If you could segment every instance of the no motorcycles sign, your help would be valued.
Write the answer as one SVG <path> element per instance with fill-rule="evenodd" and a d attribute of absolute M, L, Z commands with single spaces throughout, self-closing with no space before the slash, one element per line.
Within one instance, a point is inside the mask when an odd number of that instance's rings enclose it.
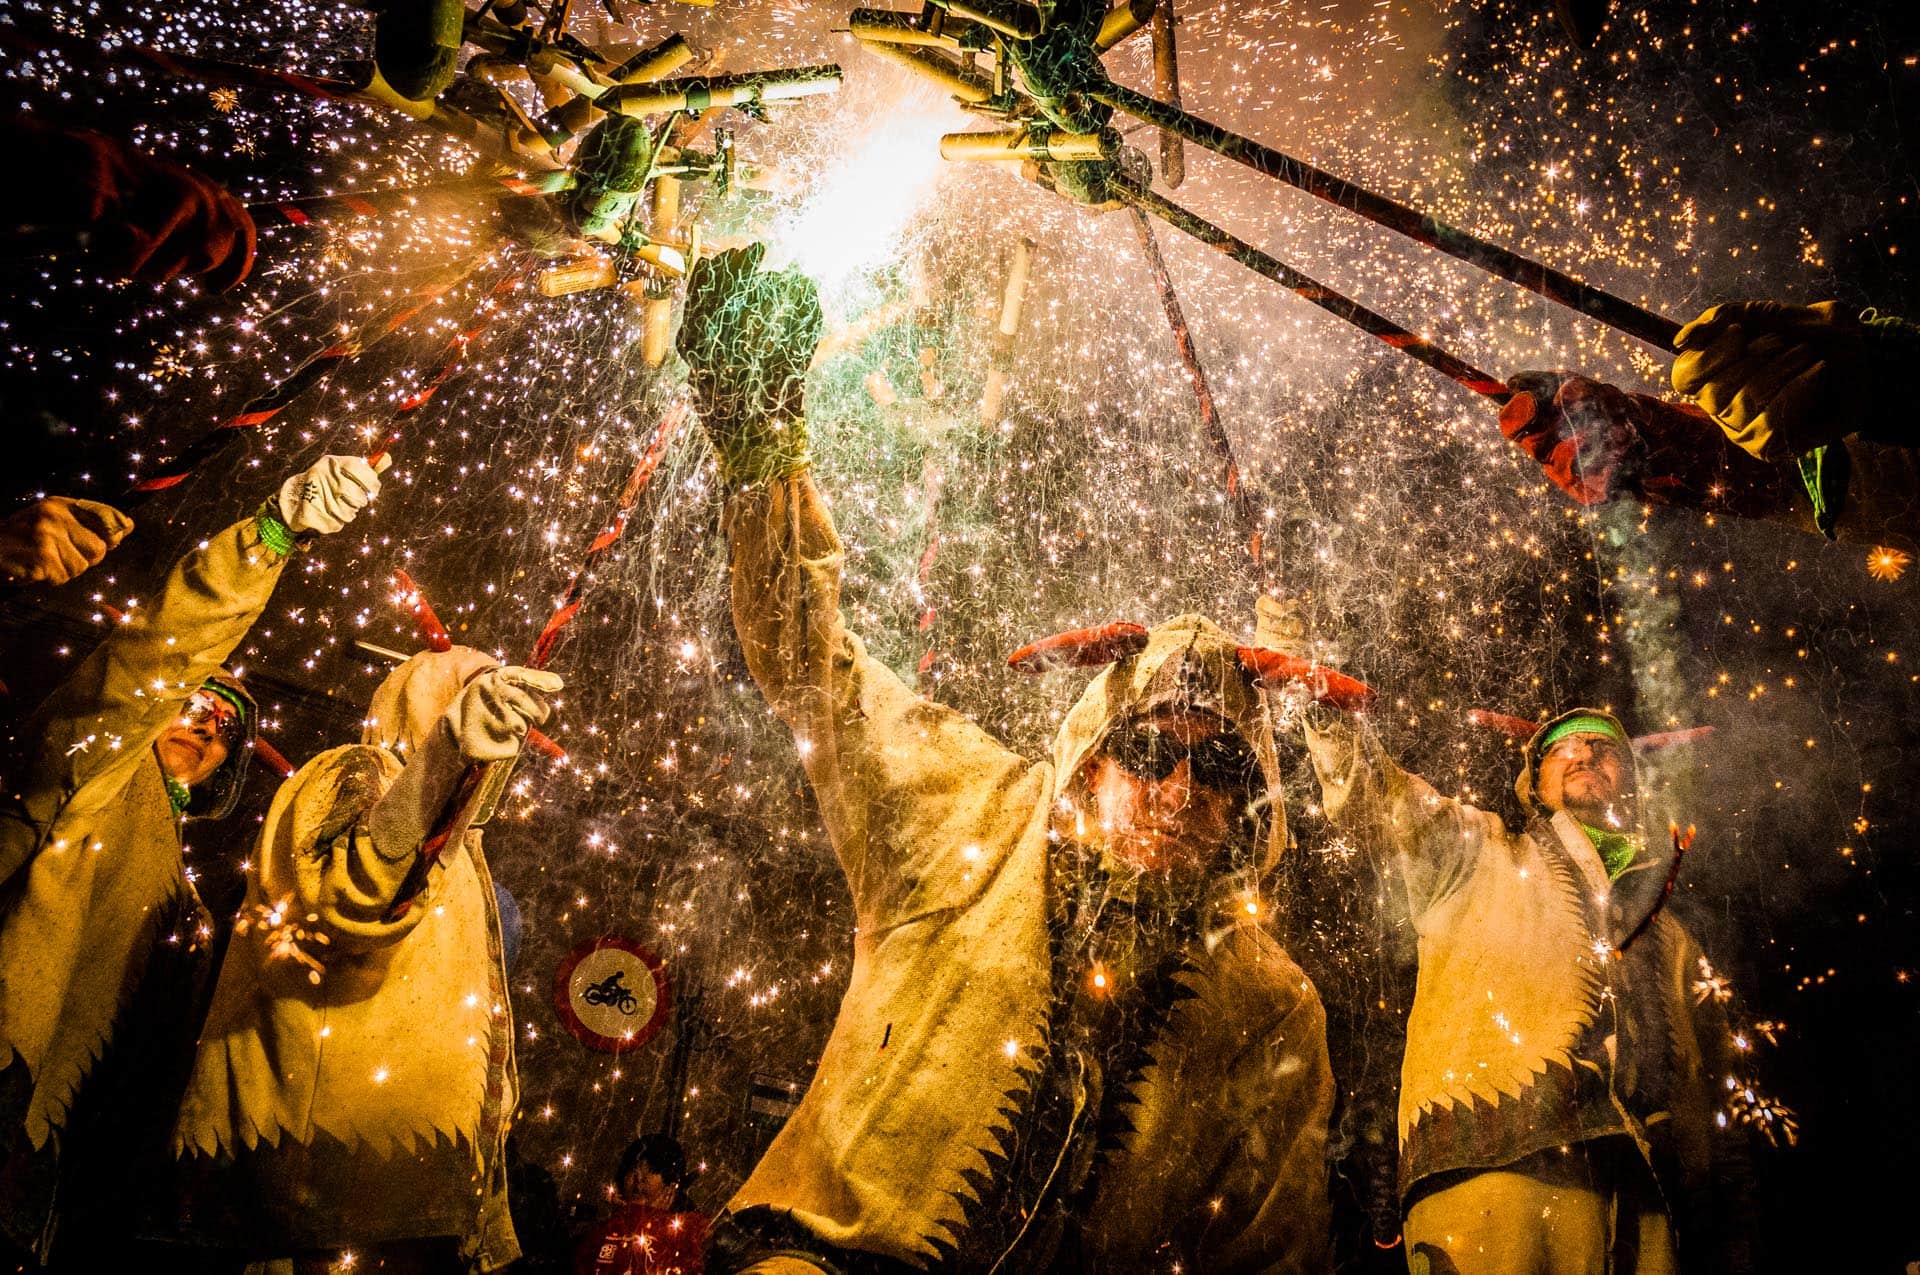
<path fill-rule="evenodd" d="M 624 1052 L 642 1047 L 660 1031 L 670 1012 L 670 999 L 662 959 L 634 940 L 604 935 L 576 947 L 557 967 L 553 995 L 556 1012 L 575 1037 L 590 1048 L 604 1052 Z"/>

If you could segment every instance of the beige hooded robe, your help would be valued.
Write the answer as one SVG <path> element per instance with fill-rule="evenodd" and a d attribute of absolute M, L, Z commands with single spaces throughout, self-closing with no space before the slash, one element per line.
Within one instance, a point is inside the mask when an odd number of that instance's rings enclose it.
<path fill-rule="evenodd" d="M 390 673 L 374 697 L 362 744 L 330 749 L 303 766 L 277 793 L 257 844 L 243 909 L 225 959 L 174 1135 L 184 1184 L 183 1230 L 208 1245 L 278 1255 L 434 1237 L 457 1237 L 480 1269 L 495 1269 L 518 1256 L 504 1196 L 504 1140 L 516 1098 L 511 1021 L 496 904 L 477 830 L 443 853 L 411 907 L 396 920 L 388 912 L 415 859 L 414 848 L 388 859 L 367 832 L 367 814 L 402 771 L 402 759 L 434 729 L 469 677 L 497 662 L 474 650 L 418 654 Z"/>
<path fill-rule="evenodd" d="M 1707 968 L 1697 945 L 1671 913 L 1660 911 L 1622 957 L 1610 954 L 1653 909 L 1670 860 L 1657 838 L 1620 880 L 1610 882 L 1599 854 L 1575 818 L 1533 806 L 1534 758 L 1545 732 L 1575 714 L 1618 720 L 1599 710 L 1583 707 L 1553 718 L 1530 740 L 1515 792 L 1535 816 L 1523 830 L 1510 830 L 1499 816 L 1444 796 L 1391 760 L 1370 728 L 1330 711 L 1311 711 L 1306 736 L 1330 820 L 1365 833 L 1388 857 L 1382 871 L 1403 890 L 1418 939 L 1418 982 L 1409 1019 L 1399 1101 L 1400 1179 L 1403 1196 L 1437 1173 L 1499 1167 L 1565 1144 L 1615 1135 L 1633 1140 L 1653 1171 L 1681 1236 L 1681 1256 L 1704 1259 L 1743 1202 L 1745 1156 L 1715 1118 L 1729 1069 L 1728 1031 L 1719 1004 L 1693 990 Z"/>
<path fill-rule="evenodd" d="M 1018 757 L 962 715 L 914 694 L 845 629 L 838 606 L 842 548 L 808 474 L 740 493 L 728 508 L 735 621 L 752 674 L 794 737 L 857 910 L 851 983 L 806 1095 L 728 1207 L 733 1225 L 861 1262 L 985 1269 L 1006 1252 L 1005 1269 L 1147 1270 L 1184 1260 L 1193 1271 L 1320 1270 L 1326 1267 L 1325 1125 L 1333 1098 L 1321 1006 L 1308 978 L 1233 894 L 1221 910 L 1190 900 L 1203 928 L 1140 976 L 1152 1018 L 1127 1066 L 1063 1034 L 1063 1006 L 1085 993 L 1087 951 L 1078 945 L 1068 897 L 1101 870 L 1076 871 L 1047 831 L 1057 803 L 1106 730 L 1144 708 L 1158 673 L 1193 669 L 1212 703 L 1255 748 L 1270 786 L 1277 775 L 1264 705 L 1238 672 L 1234 644 L 1203 618 L 1186 616 L 1157 627 L 1147 650 L 1100 673 L 1063 723 L 1050 758 Z M 1283 811 L 1275 808 L 1242 886 L 1287 845 Z M 1140 904 L 1109 887 L 1109 909 Z"/>
<path fill-rule="evenodd" d="M 286 560 L 261 541 L 256 520 L 249 517 L 210 538 L 175 564 L 151 600 L 133 611 L 14 732 L 24 753 L 0 804 L 0 1120 L 7 1122 L 4 1215 L 16 1243 L 34 1245 L 47 1221 L 63 1131 L 90 1071 L 109 1047 L 158 945 L 192 949 L 210 933 L 208 919 L 184 872 L 179 826 L 152 746 L 198 688 L 221 670 L 266 606 Z"/>

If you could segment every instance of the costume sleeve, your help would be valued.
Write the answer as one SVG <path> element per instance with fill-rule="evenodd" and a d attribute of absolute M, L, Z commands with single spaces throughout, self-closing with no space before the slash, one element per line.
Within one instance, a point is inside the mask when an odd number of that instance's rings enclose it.
<path fill-rule="evenodd" d="M 312 759 L 281 787 L 268 816 L 258 866 L 264 898 L 283 912 L 287 938 L 324 966 L 332 953 L 354 953 L 384 946 L 402 938 L 431 911 L 431 879 L 419 902 L 398 919 L 387 919 L 391 906 L 416 857 L 412 848 L 395 860 L 380 854 L 366 823 L 373 807 L 402 771 L 401 763 L 387 751 L 367 744 L 334 748 Z"/>
<path fill-rule="evenodd" d="M 129 623 L 118 625 L 22 726 L 20 736 L 30 753 L 22 758 L 23 776 L 0 818 L 0 881 L 8 878 L 27 861 L 62 816 L 88 814 L 118 798 L 133 769 L 145 760 L 154 741 L 179 714 L 188 697 L 228 659 L 265 608 L 287 559 L 262 543 L 255 518 L 247 518 L 206 541 L 175 564 L 150 604 L 136 609 Z"/>
<path fill-rule="evenodd" d="M 956 894 L 1014 840 L 1009 823 L 1045 816 L 1044 766 L 1031 766 L 960 714 L 915 694 L 846 630 L 838 607 L 843 553 L 830 517 L 808 473 L 804 472 L 741 492 L 728 507 L 734 621 L 750 671 L 776 713 L 790 728 L 864 925 L 958 904 Z"/>
<path fill-rule="evenodd" d="M 1418 776 L 1404 770 L 1388 756 L 1374 732 L 1349 715 L 1325 709 L 1309 709 L 1304 730 L 1308 751 L 1321 787 L 1323 809 L 1331 822 L 1360 834 L 1373 850 L 1391 856 L 1390 870 L 1400 876 L 1416 926 L 1425 912 L 1464 883 L 1491 837 L 1502 828 L 1498 817 L 1444 796 Z"/>

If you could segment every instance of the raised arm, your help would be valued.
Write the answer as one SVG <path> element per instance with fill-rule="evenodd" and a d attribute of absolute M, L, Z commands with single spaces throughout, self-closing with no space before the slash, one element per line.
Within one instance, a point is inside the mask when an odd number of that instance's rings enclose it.
<path fill-rule="evenodd" d="M 62 814 L 80 815 L 117 798 L 133 768 L 145 762 L 156 738 L 178 716 L 190 695 L 228 659 L 261 614 L 301 534 L 338 530 L 379 490 L 373 469 L 357 458 L 328 457 L 312 469 L 290 479 L 275 500 L 196 547 L 173 566 L 151 602 L 117 627 L 20 727 L 21 773 L 0 816 L 0 881 L 8 878 L 35 852 Z"/>
<path fill-rule="evenodd" d="M 802 385 L 822 325 L 812 283 L 794 272 L 758 273 L 758 246 L 701 262 L 692 276 L 680 347 L 688 360 L 704 426 L 718 453 L 723 480 L 739 490 L 728 506 L 734 621 L 751 672 L 775 711 L 790 727 L 865 923 L 956 904 L 956 893 L 978 888 L 1005 842 L 1006 810 L 1038 810 L 1046 773 L 1006 749 L 969 720 L 910 691 L 845 628 L 838 604 L 843 553 L 827 509 L 809 474 Z"/>
<path fill-rule="evenodd" d="M 470 764 L 510 760 L 519 750 L 531 726 L 549 717 L 548 697 L 562 689 L 558 676 L 526 668 L 491 668 L 469 681 L 403 765 L 390 751 L 369 744 L 334 748 L 307 763 L 277 794 L 263 831 L 258 868 L 264 902 L 282 912 L 288 940 L 300 949 L 317 975 L 331 952 L 353 953 L 398 941 L 434 909 L 415 905 L 395 916 L 394 903 L 413 870 L 419 852 Z M 428 877 L 421 901 L 430 904 L 434 878 Z"/>
<path fill-rule="evenodd" d="M 1466 879 L 1490 839 L 1498 838 L 1504 830 L 1498 816 L 1442 795 L 1423 779 L 1402 769 L 1387 753 L 1372 729 L 1353 715 L 1324 708 L 1310 708 L 1303 727 L 1308 751 L 1321 787 L 1323 808 L 1331 822 L 1360 834 L 1378 852 L 1390 856 L 1392 868 L 1401 876 L 1416 924 L 1423 913 Z"/>

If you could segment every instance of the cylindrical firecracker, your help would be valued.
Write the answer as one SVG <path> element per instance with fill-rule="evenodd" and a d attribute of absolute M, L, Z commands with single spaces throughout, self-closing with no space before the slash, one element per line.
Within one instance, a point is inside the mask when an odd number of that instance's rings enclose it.
<path fill-rule="evenodd" d="M 538 276 L 537 285 L 542 294 L 549 297 L 559 297 L 610 286 L 616 281 L 617 271 L 612 259 L 598 254 L 547 269 Z"/>

